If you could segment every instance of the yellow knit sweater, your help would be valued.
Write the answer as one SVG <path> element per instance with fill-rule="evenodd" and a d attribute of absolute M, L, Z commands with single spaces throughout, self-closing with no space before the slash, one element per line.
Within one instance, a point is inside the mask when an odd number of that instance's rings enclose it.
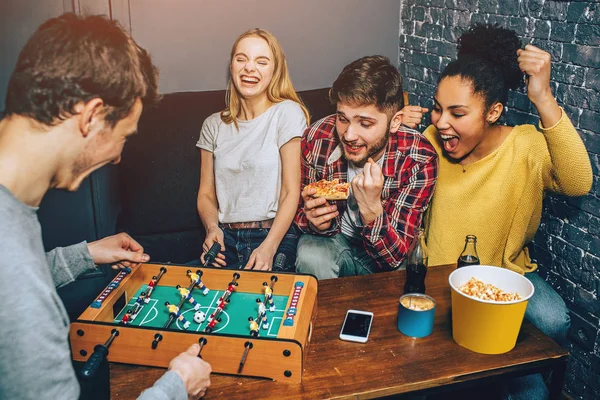
<path fill-rule="evenodd" d="M 593 178 L 588 154 L 583 143 L 571 122 L 563 111 L 561 119 L 555 126 L 545 129 L 540 125 L 541 133 L 532 125 L 515 126 L 499 148 L 484 158 L 466 167 L 453 163 L 445 156 L 439 157 L 439 176 L 427 219 L 427 242 L 430 266 L 455 263 L 463 249 L 466 234 L 477 235 L 477 250 L 482 264 L 501 266 L 519 273 L 534 271 L 538 265 L 531 263 L 526 246 L 533 238 L 539 226 L 545 190 L 570 196 L 583 196 L 590 190 Z M 441 142 L 435 126 L 429 126 L 424 133 L 434 146 L 439 155 L 443 155 Z"/>

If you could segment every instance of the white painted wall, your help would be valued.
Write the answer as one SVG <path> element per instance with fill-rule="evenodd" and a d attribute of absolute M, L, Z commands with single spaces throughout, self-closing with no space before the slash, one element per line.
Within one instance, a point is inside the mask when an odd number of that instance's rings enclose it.
<path fill-rule="evenodd" d="M 149 49 L 161 71 L 161 92 L 224 89 L 226 84 L 229 54 L 233 43 L 239 34 L 251 28 L 260 27 L 271 31 L 281 43 L 287 57 L 293 82 L 298 90 L 318 88 L 330 86 L 346 64 L 365 55 L 381 54 L 387 56 L 395 63 L 398 58 L 398 28 L 400 0 L 226 0 L 216 1 L 184 0 L 169 1 L 159 0 L 129 0 L 132 35 L 139 43 Z"/>
<path fill-rule="evenodd" d="M 398 41 L 400 0 L 119 0 L 0 0 L 0 44 L 2 57 L 0 61 L 0 110 L 3 110 L 6 85 L 20 49 L 40 23 L 65 11 L 112 14 L 125 28 L 130 29 L 135 39 L 150 51 L 161 72 L 161 92 L 211 90 L 224 89 L 227 81 L 228 60 L 231 46 L 238 35 L 250 28 L 260 27 L 271 31 L 281 42 L 287 57 L 293 82 L 298 91 L 330 86 L 346 64 L 365 55 L 381 54 L 390 58 L 394 64 L 398 59 Z"/>

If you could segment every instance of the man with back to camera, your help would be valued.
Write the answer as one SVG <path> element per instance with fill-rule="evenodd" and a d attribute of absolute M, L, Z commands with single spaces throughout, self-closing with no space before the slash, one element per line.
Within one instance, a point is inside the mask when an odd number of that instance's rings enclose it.
<path fill-rule="evenodd" d="M 36 211 L 46 191 L 52 187 L 75 191 L 87 175 L 110 162 L 118 163 L 127 137 L 135 133 L 143 105 L 157 101 L 157 72 L 147 52 L 136 44 L 117 24 L 101 16 L 79 17 L 73 14 L 66 14 L 43 23 L 26 44 L 21 52 L 7 88 L 5 117 L 0 123 L 0 270 L 0 321 L 0 399 L 78 399 L 80 388 L 72 366 L 68 340 L 69 318 L 55 288 L 73 282 L 78 275 L 93 270 L 96 264 L 117 263 L 122 266 L 148 261 L 149 257 L 138 243 L 124 233 L 90 243 L 85 242 L 44 253 L 40 227 Z M 196 356 L 200 347 L 196 344 L 170 362 L 169 369 L 152 387 L 141 394 L 140 399 L 187 399 L 203 396 L 210 383 L 211 366 Z"/>
<path fill-rule="evenodd" d="M 330 91 L 330 101 L 336 104 L 337 113 L 314 123 L 305 132 L 302 139 L 302 183 L 304 187 L 295 221 L 303 233 L 298 243 L 297 272 L 312 274 L 323 279 L 366 274 L 400 268 L 406 256 L 416 227 L 420 225 L 432 195 L 437 177 L 437 156 L 431 144 L 419 133 L 402 125 L 403 92 L 401 76 L 397 69 L 384 56 L 369 56 L 357 60 L 346 66 L 334 83 Z M 323 197 L 314 198 L 316 190 L 304 186 L 323 179 L 350 183 L 350 194 L 346 201 L 327 202 Z"/>

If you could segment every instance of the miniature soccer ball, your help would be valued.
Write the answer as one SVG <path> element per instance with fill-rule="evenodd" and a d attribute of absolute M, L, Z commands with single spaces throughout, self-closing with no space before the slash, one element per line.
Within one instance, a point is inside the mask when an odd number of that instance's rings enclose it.
<path fill-rule="evenodd" d="M 196 323 L 200 324 L 205 321 L 206 317 L 206 315 L 205 313 L 201 311 L 197 311 L 194 315 L 194 317 L 193 318 Z"/>

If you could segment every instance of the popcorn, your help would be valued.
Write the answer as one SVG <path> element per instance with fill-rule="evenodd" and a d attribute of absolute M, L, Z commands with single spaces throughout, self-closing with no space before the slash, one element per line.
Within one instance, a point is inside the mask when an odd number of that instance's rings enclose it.
<path fill-rule="evenodd" d="M 510 301 L 521 300 L 522 296 L 516 292 L 514 293 L 505 292 L 491 284 L 487 284 L 477 278 L 472 277 L 469 281 L 459 287 L 460 291 L 466 294 L 483 300 L 487 300 L 499 302 L 506 302 Z"/>
<path fill-rule="evenodd" d="M 420 296 L 403 296 L 400 301 L 403 306 L 408 309 L 418 311 L 426 311 L 431 309 L 436 305 L 433 301 L 427 298 Z"/>

